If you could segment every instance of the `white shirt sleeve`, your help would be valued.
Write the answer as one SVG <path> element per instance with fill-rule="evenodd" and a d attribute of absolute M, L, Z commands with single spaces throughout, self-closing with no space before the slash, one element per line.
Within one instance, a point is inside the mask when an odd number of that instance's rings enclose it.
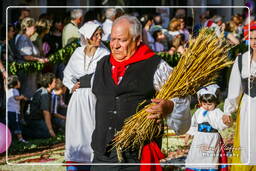
<path fill-rule="evenodd" d="M 191 125 L 187 133 L 188 134 L 194 136 L 198 129 L 198 124 L 196 118 L 196 116 L 198 111 L 198 109 L 192 117 L 191 121 Z"/>
<path fill-rule="evenodd" d="M 228 127 L 229 126 L 225 125 L 222 119 L 222 118 L 224 114 L 219 108 L 217 108 L 213 111 L 214 113 L 214 118 L 213 116 L 211 120 L 210 121 L 210 125 L 211 123 L 212 127 L 218 130 L 222 130 Z"/>
<path fill-rule="evenodd" d="M 77 52 L 75 52 L 79 49 L 76 49 L 75 51 L 70 58 L 70 59 L 64 70 L 63 84 L 67 87 L 70 91 L 71 92 L 74 85 L 76 81 L 74 81 L 78 78 L 75 77 L 76 73 L 74 69 L 75 69 L 76 65 L 75 67 L 75 61 L 74 59 L 77 54 Z"/>
<path fill-rule="evenodd" d="M 19 91 L 15 88 L 13 88 L 13 95 L 14 97 L 19 96 L 20 96 L 20 95 Z"/>
<path fill-rule="evenodd" d="M 230 77 L 228 89 L 228 95 L 226 99 L 225 98 L 224 107 L 224 113 L 226 114 L 230 114 L 236 111 L 237 111 L 239 105 L 239 101 L 242 94 L 241 76 L 238 65 L 238 57 L 235 61 L 235 62 L 233 65 Z"/>
<path fill-rule="evenodd" d="M 167 116 L 167 125 L 177 133 L 175 134 L 184 134 L 189 129 L 191 121 L 190 108 L 190 96 L 186 96 L 188 97 L 180 98 L 175 98 L 171 99 L 174 103 L 174 107 L 172 113 Z M 156 71 L 154 75 L 154 82 L 153 80 L 155 90 L 159 92 L 160 89 L 164 84 L 173 70 L 164 60 L 161 60 Z"/>
<path fill-rule="evenodd" d="M 155 73 L 154 76 L 153 82 L 155 90 L 158 91 L 159 91 L 162 86 L 164 85 L 167 80 L 169 76 L 172 72 L 173 70 L 168 64 L 168 63 L 161 59 L 161 60 Z"/>

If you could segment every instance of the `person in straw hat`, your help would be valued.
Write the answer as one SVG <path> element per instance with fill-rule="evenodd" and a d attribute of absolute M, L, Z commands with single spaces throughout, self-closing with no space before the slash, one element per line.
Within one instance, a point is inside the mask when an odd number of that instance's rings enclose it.
<path fill-rule="evenodd" d="M 67 111 L 66 128 L 65 160 L 69 163 L 77 162 L 81 163 L 91 163 L 93 156 L 93 152 L 90 144 L 91 142 L 91 136 L 93 131 L 95 127 L 95 107 L 96 99 L 92 91 L 92 86 L 94 74 L 96 67 L 98 61 L 105 56 L 109 54 L 108 49 L 101 43 L 102 33 L 102 29 L 99 24 L 92 22 L 86 22 L 79 30 L 81 37 L 81 47 L 78 47 L 72 55 L 64 71 L 64 75 L 63 84 L 73 93 L 69 103 Z M 90 168 L 78 168 L 84 166 L 78 166 L 75 169 L 80 169 L 85 170 Z M 68 169 L 74 170 L 74 167 L 76 166 L 69 166 Z"/>
<path fill-rule="evenodd" d="M 93 92 L 96 96 L 97 100 L 96 105 L 96 127 L 93 133 L 92 140 L 92 147 L 94 151 L 94 156 L 93 163 L 118 163 L 118 159 L 116 150 L 111 150 L 111 144 L 116 132 L 121 130 L 124 120 L 136 113 L 137 107 L 142 101 L 147 100 L 142 106 L 151 102 L 156 104 L 147 110 L 147 111 L 153 114 L 147 117 L 150 119 L 156 119 L 160 122 L 162 118 L 167 118 L 168 125 L 178 134 L 186 133 L 190 126 L 190 97 L 179 98 L 175 98 L 171 100 L 156 99 L 152 99 L 155 94 L 163 85 L 172 71 L 172 68 L 158 56 L 146 45 L 141 42 L 142 36 L 142 27 L 137 18 L 127 15 L 123 15 L 115 20 L 112 26 L 111 37 L 110 42 L 111 54 L 99 61 L 96 69 L 93 86 Z M 156 143 L 152 142 L 145 146 L 142 152 L 142 159 L 138 161 L 138 153 L 139 149 L 134 151 L 128 150 L 123 153 L 124 163 L 157 163 L 164 157 Z M 140 170 L 140 165 L 93 165 L 91 168 L 92 171 L 106 171 L 129 170 Z M 160 165 L 151 167 L 161 169 Z"/>

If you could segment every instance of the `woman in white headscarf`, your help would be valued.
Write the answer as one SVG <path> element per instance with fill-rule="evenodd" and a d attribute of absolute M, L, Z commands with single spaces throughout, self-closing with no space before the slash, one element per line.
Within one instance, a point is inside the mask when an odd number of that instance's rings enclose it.
<path fill-rule="evenodd" d="M 68 106 L 66 124 L 66 133 L 65 156 L 65 160 L 69 163 L 90 163 L 93 158 L 93 151 L 90 145 L 92 133 L 95 127 L 95 109 L 96 99 L 91 89 L 93 78 L 97 63 L 101 58 L 109 54 L 109 50 L 101 43 L 102 35 L 102 29 L 99 24 L 92 22 L 86 22 L 79 30 L 81 37 L 81 47 L 78 47 L 72 55 L 64 71 L 64 75 L 63 82 L 66 87 L 73 93 Z M 70 168 L 70 169 L 74 170 L 74 168 Z"/>

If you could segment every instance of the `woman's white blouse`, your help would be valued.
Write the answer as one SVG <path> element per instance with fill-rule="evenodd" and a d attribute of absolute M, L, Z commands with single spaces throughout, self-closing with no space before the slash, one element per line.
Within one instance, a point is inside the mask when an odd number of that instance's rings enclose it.
<path fill-rule="evenodd" d="M 242 71 L 241 75 L 239 70 L 238 63 L 238 59 L 237 57 L 233 65 L 230 77 L 228 91 L 228 95 L 226 101 L 225 99 L 224 108 L 224 113 L 226 114 L 230 114 L 236 111 L 237 111 L 239 105 L 239 101 L 243 92 L 243 90 L 241 80 L 241 76 L 242 74 L 242 78 L 247 78 L 251 76 L 256 76 L 256 62 L 252 60 L 251 59 L 251 55 L 249 54 L 249 50 L 248 52 L 244 53 L 242 57 Z"/>

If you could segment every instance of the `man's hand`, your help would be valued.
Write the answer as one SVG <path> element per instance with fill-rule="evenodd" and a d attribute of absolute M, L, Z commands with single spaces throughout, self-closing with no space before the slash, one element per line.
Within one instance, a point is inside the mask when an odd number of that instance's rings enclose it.
<path fill-rule="evenodd" d="M 170 100 L 157 99 L 153 99 L 151 100 L 154 105 L 153 105 L 149 108 L 145 110 L 153 115 L 150 115 L 146 118 L 153 119 L 157 119 L 157 122 L 160 122 L 162 119 L 163 118 L 167 116 L 167 114 L 171 113 L 173 111 L 174 103 Z"/>

